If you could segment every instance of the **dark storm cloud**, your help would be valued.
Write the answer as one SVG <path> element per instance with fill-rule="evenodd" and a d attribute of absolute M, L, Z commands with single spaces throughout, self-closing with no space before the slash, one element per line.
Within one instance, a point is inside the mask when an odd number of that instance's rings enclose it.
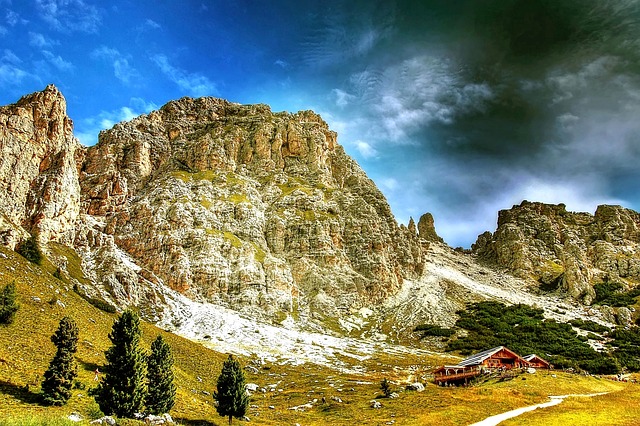
<path fill-rule="evenodd" d="M 381 3 L 355 2 L 347 9 L 334 5 L 315 30 L 305 58 L 306 72 L 313 72 L 313 67 L 332 89 L 328 97 L 334 102 L 346 145 L 376 153 L 373 160 L 362 159 L 366 169 L 382 182 L 392 179 L 403 184 L 389 185 L 385 191 L 401 221 L 429 210 L 444 219 L 450 243 L 472 243 L 472 227 L 481 224 L 492 230 L 496 211 L 527 198 L 550 202 L 566 202 L 570 208 L 593 210 L 598 203 L 621 202 L 639 209 L 640 197 L 629 189 L 639 155 L 637 146 L 640 132 L 640 1 L 549 0 L 435 1 L 397 2 L 391 9 L 385 1 L 386 13 L 379 13 Z M 411 146 L 412 156 L 404 156 L 398 146 Z M 485 215 L 481 218 L 469 218 L 468 211 Z"/>

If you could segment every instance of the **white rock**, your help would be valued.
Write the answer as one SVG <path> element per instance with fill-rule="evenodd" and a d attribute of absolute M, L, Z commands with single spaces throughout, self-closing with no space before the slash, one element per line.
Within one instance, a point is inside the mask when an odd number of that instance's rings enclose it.
<path fill-rule="evenodd" d="M 76 422 L 82 421 L 83 419 L 83 418 L 79 413 L 75 412 L 72 412 L 68 417 L 69 420 Z"/>
<path fill-rule="evenodd" d="M 420 382 L 416 382 L 406 386 L 407 391 L 408 390 L 411 390 L 419 392 L 421 392 L 425 390 L 425 386 L 421 383 Z"/>

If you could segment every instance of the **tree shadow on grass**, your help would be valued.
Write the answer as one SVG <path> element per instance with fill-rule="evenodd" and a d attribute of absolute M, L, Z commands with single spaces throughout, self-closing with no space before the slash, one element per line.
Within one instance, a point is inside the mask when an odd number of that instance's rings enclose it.
<path fill-rule="evenodd" d="M 0 380 L 0 393 L 4 393 L 10 395 L 24 403 L 41 405 L 40 393 L 31 390 L 35 386 L 24 385 L 26 386 L 20 386 L 6 381 Z"/>
<path fill-rule="evenodd" d="M 186 426 L 219 426 L 217 425 L 219 424 L 209 420 L 199 420 L 178 418 L 174 418 L 174 419 L 178 424 Z"/>
<path fill-rule="evenodd" d="M 92 371 L 92 372 L 103 367 L 101 365 L 91 362 L 87 362 L 80 360 L 78 360 L 78 364 L 86 371 Z"/>

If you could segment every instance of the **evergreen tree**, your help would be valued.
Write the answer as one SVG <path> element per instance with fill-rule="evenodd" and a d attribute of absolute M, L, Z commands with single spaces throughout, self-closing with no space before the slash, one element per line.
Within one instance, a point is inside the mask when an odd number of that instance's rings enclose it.
<path fill-rule="evenodd" d="M 218 404 L 216 408 L 220 416 L 228 416 L 230 426 L 233 417 L 240 418 L 244 416 L 247 410 L 249 403 L 249 397 L 246 391 L 244 374 L 240 366 L 239 362 L 229 355 L 228 359 L 224 362 L 221 373 L 218 378 L 217 383 L 217 390 L 213 396 Z"/>
<path fill-rule="evenodd" d="M 145 356 L 139 345 L 141 333 L 139 316 L 130 310 L 126 310 L 114 324 L 111 332 L 108 336 L 113 345 L 105 352 L 107 363 L 104 367 L 104 374 L 97 390 L 96 401 L 104 414 L 132 418 L 135 413 L 142 412 L 147 391 L 145 386 L 146 366 Z"/>
<path fill-rule="evenodd" d="M 34 263 L 39 264 L 42 258 L 42 253 L 41 251 L 35 235 L 31 235 L 28 239 L 20 243 L 16 251 L 28 260 Z"/>
<path fill-rule="evenodd" d="M 380 384 L 380 387 L 385 397 L 389 398 L 392 392 L 388 380 L 385 378 L 384 377 Z"/>
<path fill-rule="evenodd" d="M 74 355 L 77 349 L 78 333 L 78 328 L 74 320 L 65 316 L 60 322 L 57 331 L 51 336 L 51 340 L 57 348 L 56 353 L 44 375 L 44 380 L 42 385 L 43 399 L 46 404 L 51 405 L 62 405 L 66 403 L 71 396 L 71 390 L 73 382 L 77 375 L 77 366 L 74 359 Z"/>
<path fill-rule="evenodd" d="M 0 295 L 0 324 L 4 324 L 7 325 L 12 323 L 19 306 L 16 301 L 16 286 L 14 282 L 5 285 Z"/>
<path fill-rule="evenodd" d="M 147 366 L 148 392 L 146 402 L 147 411 L 152 414 L 161 414 L 169 412 L 175 403 L 176 386 L 173 382 L 174 376 L 172 368 L 173 364 L 173 358 L 170 346 L 159 334 L 151 346 L 151 353 L 147 360 Z"/>

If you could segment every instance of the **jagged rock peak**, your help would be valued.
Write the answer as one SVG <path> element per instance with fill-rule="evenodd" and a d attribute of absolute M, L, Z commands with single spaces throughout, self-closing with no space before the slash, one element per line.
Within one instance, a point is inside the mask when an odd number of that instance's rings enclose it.
<path fill-rule="evenodd" d="M 431 213 L 424 213 L 420 218 L 418 224 L 418 231 L 420 238 L 424 239 L 428 241 L 434 241 L 444 243 L 444 240 L 438 235 L 436 231 L 434 219 Z"/>
<path fill-rule="evenodd" d="M 594 295 L 592 284 L 608 280 L 619 281 L 631 287 L 640 282 L 640 213 L 619 206 L 599 205 L 594 215 L 582 212 L 568 212 L 564 203 L 556 205 L 524 201 L 510 209 L 499 211 L 498 227 L 494 233 L 486 232 L 479 236 L 472 249 L 480 258 L 511 270 L 515 275 L 535 280 L 545 289 L 563 289 L 573 296 L 590 302 Z"/>
<path fill-rule="evenodd" d="M 71 242 L 72 226 L 78 213 L 79 201 L 79 190 L 75 155 L 79 145 L 73 134 L 72 120 L 67 116 L 65 98 L 54 85 L 49 85 L 43 91 L 24 96 L 14 104 L 0 108 L 0 186 L 7 190 L 0 192 L 0 203 L 2 211 L 6 217 L 0 220 L 0 230 L 3 244 L 13 248 L 17 241 L 25 236 L 25 230 L 37 234 L 42 242 L 51 240 Z"/>

